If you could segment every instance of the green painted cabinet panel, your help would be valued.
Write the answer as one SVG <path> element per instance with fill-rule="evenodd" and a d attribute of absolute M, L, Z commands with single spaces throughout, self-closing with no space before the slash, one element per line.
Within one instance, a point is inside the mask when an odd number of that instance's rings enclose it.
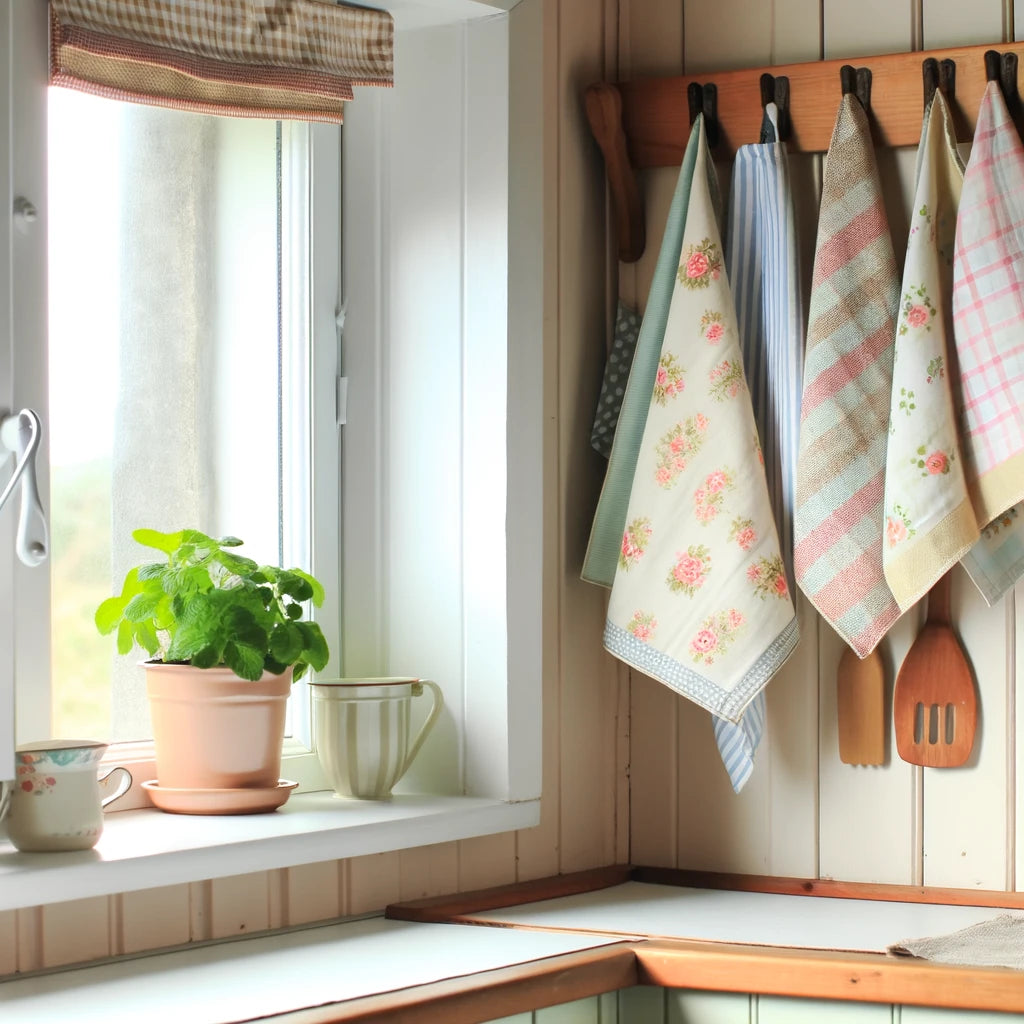
<path fill-rule="evenodd" d="M 593 997 L 541 1009 L 534 1012 L 534 1024 L 605 1024 L 601 1017 L 601 1005 L 598 997 Z"/>
<path fill-rule="evenodd" d="M 727 993 L 681 990 L 667 990 L 667 1024 L 752 1024 L 752 996 L 740 993 Z"/>
<path fill-rule="evenodd" d="M 665 989 L 649 986 L 635 986 L 618 992 L 618 1008 L 620 1024 L 666 1024 L 666 1000 L 669 994 Z"/>
<path fill-rule="evenodd" d="M 893 1024 L 894 1012 L 892 1005 L 882 1004 L 760 996 L 755 999 L 756 1005 L 753 1020 L 758 1024 Z"/>
<path fill-rule="evenodd" d="M 1011 1022 L 1024 1020 L 1024 1015 L 983 1011 L 952 1010 L 904 1006 L 897 1008 L 896 1024 L 1007 1024 Z"/>

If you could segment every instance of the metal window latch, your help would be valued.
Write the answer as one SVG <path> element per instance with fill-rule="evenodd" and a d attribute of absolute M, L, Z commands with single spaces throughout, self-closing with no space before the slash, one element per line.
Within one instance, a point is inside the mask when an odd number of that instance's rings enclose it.
<path fill-rule="evenodd" d="M 41 439 L 42 426 L 38 416 L 32 409 L 24 409 L 17 413 L 0 417 L 0 461 L 5 461 L 7 451 L 16 455 L 14 471 L 0 495 L 1 510 L 19 482 L 22 486 L 21 501 L 17 530 L 16 551 L 20 560 L 29 567 L 37 567 L 47 558 L 49 548 L 48 531 L 37 488 L 34 459 Z"/>

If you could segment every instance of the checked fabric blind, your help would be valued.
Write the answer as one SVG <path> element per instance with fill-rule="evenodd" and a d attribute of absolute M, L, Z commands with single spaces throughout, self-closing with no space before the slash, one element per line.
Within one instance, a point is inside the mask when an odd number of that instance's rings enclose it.
<path fill-rule="evenodd" d="M 344 102 L 353 99 L 353 86 L 391 86 L 393 82 L 393 21 L 387 12 L 340 5 L 322 0 L 51 0 L 51 83 L 122 100 L 224 115 L 342 122 Z"/>

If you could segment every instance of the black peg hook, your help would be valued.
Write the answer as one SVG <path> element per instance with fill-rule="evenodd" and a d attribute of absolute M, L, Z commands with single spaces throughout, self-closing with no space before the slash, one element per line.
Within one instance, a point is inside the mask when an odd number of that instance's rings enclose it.
<path fill-rule="evenodd" d="M 851 65 L 843 65 L 840 69 L 840 81 L 843 95 L 854 94 L 860 102 L 865 111 L 870 110 L 870 98 L 872 77 L 870 69 L 865 67 L 855 68 Z"/>

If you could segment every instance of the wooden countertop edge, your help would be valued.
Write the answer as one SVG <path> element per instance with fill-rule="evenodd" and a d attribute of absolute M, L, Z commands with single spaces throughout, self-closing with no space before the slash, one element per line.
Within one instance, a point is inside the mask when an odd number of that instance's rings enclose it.
<path fill-rule="evenodd" d="M 550 877 L 465 893 L 428 898 L 389 905 L 384 914 L 390 919 L 433 923 L 470 922 L 475 914 L 608 888 L 630 881 L 683 887 L 846 899 L 988 907 L 1004 909 L 1024 909 L 1024 892 L 932 887 L 777 876 L 733 874 L 681 869 L 618 865 L 609 867 Z"/>
<path fill-rule="evenodd" d="M 782 948 L 719 943 L 651 939 L 635 944 L 640 983 L 668 987 L 751 993 L 802 998 L 812 998 L 1024 1013 L 1024 972 L 1003 968 L 962 967 L 882 954 Z"/>
<path fill-rule="evenodd" d="M 670 988 L 988 1011 L 1024 1013 L 1024 972 L 997 968 L 960 967 L 882 954 L 768 947 L 700 941 L 651 939 L 604 946 L 387 993 L 261 1018 L 274 1024 L 364 1024 L 387 1021 L 396 1024 L 474 1024 L 602 994 L 639 984 Z"/>
<path fill-rule="evenodd" d="M 282 1024 L 355 1024 L 386 1021 L 390 1024 L 474 1024 L 618 990 L 637 984 L 637 963 L 633 945 L 625 942 L 607 945 L 367 997 L 264 1017 L 249 1019 Z"/>
<path fill-rule="evenodd" d="M 415 900 L 389 905 L 384 912 L 388 919 L 430 923 L 449 923 L 460 917 L 472 914 L 609 888 L 631 880 L 633 869 L 626 864 L 549 877 L 464 893 Z"/>

